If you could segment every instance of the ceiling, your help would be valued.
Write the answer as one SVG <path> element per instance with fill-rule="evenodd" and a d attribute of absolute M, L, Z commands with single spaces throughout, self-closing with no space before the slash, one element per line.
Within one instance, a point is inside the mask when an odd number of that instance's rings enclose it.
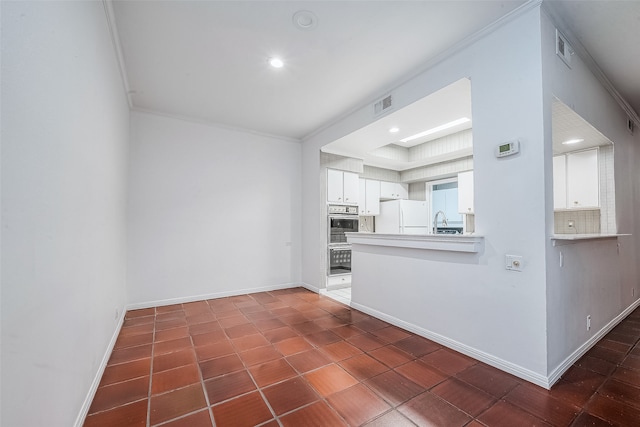
<path fill-rule="evenodd" d="M 395 1 L 154 1 L 114 0 L 112 4 L 132 106 L 136 109 L 189 118 L 281 137 L 300 140 L 354 110 L 370 103 L 424 68 L 428 61 L 524 4 L 526 0 Z M 636 111 L 640 111 L 640 56 L 636 45 L 640 37 L 640 1 L 553 1 L 549 6 L 570 29 L 570 35 L 581 43 L 617 89 Z M 317 19 L 308 29 L 294 25 L 294 14 L 302 10 L 312 11 Z M 268 57 L 280 56 L 285 62 L 284 68 L 274 69 L 268 65 Z M 420 104 L 403 110 L 408 124 Z M 404 117 L 397 112 L 392 115 L 400 124 Z"/>

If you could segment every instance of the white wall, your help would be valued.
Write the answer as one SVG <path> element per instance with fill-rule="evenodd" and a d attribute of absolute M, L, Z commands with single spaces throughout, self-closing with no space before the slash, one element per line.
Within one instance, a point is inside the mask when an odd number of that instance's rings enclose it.
<path fill-rule="evenodd" d="M 4 426 L 71 426 L 79 415 L 118 324 L 114 311 L 125 306 L 125 237 L 126 169 L 129 114 L 102 2 L 2 2 L 2 273 L 1 277 L 2 307 L 2 403 L 0 424 Z"/>
<path fill-rule="evenodd" d="M 614 142 L 616 221 L 619 232 L 633 235 L 611 240 L 585 242 L 554 247 L 548 241 L 547 256 L 549 375 L 557 377 L 561 371 L 601 336 L 625 310 L 638 303 L 639 264 L 637 258 L 640 245 L 640 219 L 636 213 L 640 200 L 640 175 L 636 167 L 640 159 L 640 133 L 630 135 L 626 129 L 627 116 L 578 55 L 573 55 L 570 69 L 555 53 L 555 28 L 552 18 L 545 12 L 542 16 L 542 56 L 544 68 L 545 138 L 547 149 L 545 165 L 548 180 L 552 177 L 551 154 L 551 104 L 554 95 Z M 547 182 L 547 233 L 553 233 L 553 199 L 552 184 Z M 586 316 L 591 315 L 591 331 L 586 328 Z M 563 267 L 558 263 L 562 251 Z"/>
<path fill-rule="evenodd" d="M 128 301 L 138 306 L 167 303 L 171 301 L 226 295 L 297 284 L 300 280 L 300 174 L 301 144 L 297 142 L 150 114 L 132 112 L 129 192 Z"/>
<path fill-rule="evenodd" d="M 425 251 L 398 262 L 401 269 L 396 272 L 378 253 L 354 254 L 352 301 L 364 307 L 382 312 L 457 342 L 540 379 L 546 374 L 546 319 L 545 256 L 546 245 L 543 112 L 540 52 L 540 13 L 538 7 L 525 9 L 520 16 L 430 68 L 392 91 L 398 109 L 463 77 L 471 78 L 473 116 L 476 234 L 485 236 L 485 248 L 478 256 L 452 255 Z M 317 152 L 321 146 L 373 121 L 371 110 L 369 105 L 303 143 L 304 214 L 311 215 L 319 211 Z M 303 280 L 313 282 L 318 275 L 315 260 L 320 257 L 316 232 L 305 230 L 303 241 Z M 520 155 L 500 160 L 494 157 L 495 145 L 520 138 L 522 149 Z M 505 271 L 504 254 L 523 255 L 525 268 L 522 273 Z M 362 291 L 358 293 L 358 281 L 363 282 Z"/>

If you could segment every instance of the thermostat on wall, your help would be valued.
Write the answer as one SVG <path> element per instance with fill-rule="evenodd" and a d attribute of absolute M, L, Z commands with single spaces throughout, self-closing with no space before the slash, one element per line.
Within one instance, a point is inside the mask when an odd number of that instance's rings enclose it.
<path fill-rule="evenodd" d="M 495 149 L 495 155 L 499 158 L 508 156 L 516 154 L 520 152 L 520 148 L 519 139 L 514 141 L 498 145 Z"/>

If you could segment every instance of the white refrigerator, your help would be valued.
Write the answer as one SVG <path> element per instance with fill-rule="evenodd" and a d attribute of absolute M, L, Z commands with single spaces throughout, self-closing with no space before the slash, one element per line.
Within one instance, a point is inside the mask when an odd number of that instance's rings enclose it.
<path fill-rule="evenodd" d="M 385 201 L 380 203 L 380 213 L 375 219 L 375 232 L 379 233 L 394 234 L 409 234 L 418 235 L 429 234 L 431 227 L 428 208 L 426 201 L 402 200 L 393 200 L 391 201 Z"/>

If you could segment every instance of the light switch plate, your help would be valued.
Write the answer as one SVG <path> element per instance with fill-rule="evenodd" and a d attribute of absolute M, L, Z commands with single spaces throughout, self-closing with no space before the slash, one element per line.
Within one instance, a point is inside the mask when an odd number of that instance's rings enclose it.
<path fill-rule="evenodd" d="M 508 270 L 521 272 L 523 267 L 523 258 L 522 256 L 510 255 L 505 255 L 505 268 Z"/>

